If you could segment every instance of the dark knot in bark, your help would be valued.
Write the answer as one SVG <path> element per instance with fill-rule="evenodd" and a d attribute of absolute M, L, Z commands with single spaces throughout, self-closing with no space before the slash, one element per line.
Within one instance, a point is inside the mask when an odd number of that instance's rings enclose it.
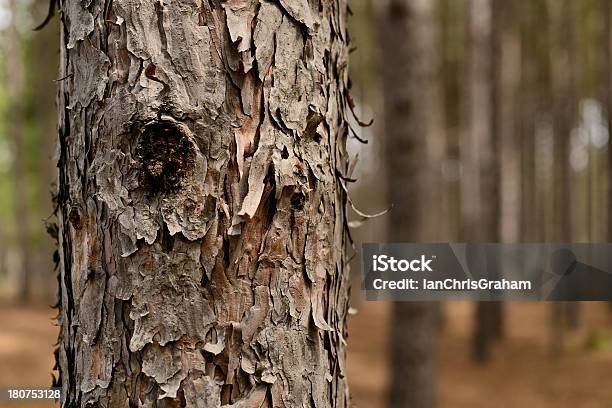
<path fill-rule="evenodd" d="M 295 192 L 291 197 L 291 205 L 294 210 L 303 210 L 305 205 L 306 200 L 306 196 L 301 192 Z"/>
<path fill-rule="evenodd" d="M 72 206 L 70 209 L 68 216 L 71 225 L 76 229 L 81 229 L 83 225 L 82 222 L 82 218 L 80 209 L 76 206 Z"/>
<path fill-rule="evenodd" d="M 151 195 L 163 192 L 174 192 L 182 186 L 185 178 L 193 167 L 195 159 L 194 147 L 188 135 L 176 124 L 169 121 L 162 121 L 146 125 L 139 138 L 136 150 L 136 156 L 141 168 L 140 183 Z"/>

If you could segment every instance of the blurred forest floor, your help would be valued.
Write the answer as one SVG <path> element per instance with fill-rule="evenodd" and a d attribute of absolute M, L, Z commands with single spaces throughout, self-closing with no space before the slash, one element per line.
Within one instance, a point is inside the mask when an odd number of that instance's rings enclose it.
<path fill-rule="evenodd" d="M 612 341 L 610 330 L 600 329 L 596 331 L 588 327 L 612 327 L 608 305 L 594 302 L 583 304 L 583 328 L 574 332 L 566 354 L 558 360 L 551 356 L 548 342 L 550 303 L 508 303 L 507 336 L 495 351 L 494 357 L 489 365 L 477 366 L 471 360 L 470 340 L 473 304 L 462 302 L 444 304 L 444 328 L 439 341 L 439 406 L 453 408 L 502 407 L 612 407 L 612 388 L 605 386 L 612 362 Z M 0 388 L 12 386 L 24 387 L 50 384 L 50 371 L 53 364 L 53 351 L 57 330 L 53 323 L 54 310 L 44 306 L 23 308 L 7 305 L 0 305 L 0 369 Z M 348 368 L 353 404 L 356 408 L 384 408 L 389 376 L 389 347 L 390 304 L 381 302 L 364 302 L 359 305 L 359 313 L 351 318 L 348 360 Z M 41 408 L 52 404 L 39 403 L 27 405 Z M 6 404 L 7 408 L 26 406 L 19 404 Z"/>
<path fill-rule="evenodd" d="M 508 303 L 506 337 L 496 349 L 490 365 L 476 366 L 471 358 L 473 311 L 474 304 L 465 302 L 449 302 L 444 305 L 444 328 L 440 336 L 438 351 L 438 373 L 439 407 L 449 408 L 506 407 L 522 407 L 555 408 L 572 407 L 591 408 L 612 406 L 612 389 L 607 385 L 612 359 L 612 345 L 610 331 L 593 330 L 588 327 L 611 327 L 608 305 L 595 302 L 583 303 L 584 328 L 572 333 L 566 354 L 558 360 L 551 356 L 549 341 L 551 303 Z M 359 313 L 351 319 L 349 329 L 348 375 L 354 406 L 358 408 L 386 408 L 385 401 L 389 376 L 389 357 L 390 343 L 389 332 L 391 304 L 382 302 L 365 302 L 358 306 Z"/>
<path fill-rule="evenodd" d="M 55 325 L 56 310 L 44 305 L 36 306 L 19 306 L 7 304 L 0 304 L 0 388 L 32 388 L 49 387 L 52 381 L 51 370 L 54 364 L 53 350 L 57 339 L 58 329 Z M 13 408 L 33 408 L 52 407 L 60 406 L 50 403 L 34 403 L 30 404 L 16 403 L 0 403 L 0 407 Z"/>

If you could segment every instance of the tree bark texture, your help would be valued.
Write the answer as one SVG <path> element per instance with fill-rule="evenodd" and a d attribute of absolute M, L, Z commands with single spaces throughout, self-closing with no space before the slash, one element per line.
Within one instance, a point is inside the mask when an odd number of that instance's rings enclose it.
<path fill-rule="evenodd" d="M 345 1 L 191 0 L 61 0 L 62 37 L 59 91 L 59 226 L 61 302 L 58 360 L 65 407 L 347 407 L 348 393 L 345 372 L 345 352 L 348 279 L 343 249 L 345 245 L 345 193 L 338 178 L 346 172 L 347 33 Z"/>
<path fill-rule="evenodd" d="M 428 197 L 428 172 L 433 166 L 428 161 L 433 141 L 428 138 L 443 136 L 434 132 L 440 128 L 433 125 L 430 111 L 435 109 L 435 90 L 432 84 L 435 72 L 435 50 L 433 38 L 434 3 L 427 0 L 391 0 L 381 19 L 381 29 L 384 60 L 385 126 L 388 167 L 388 182 L 389 202 L 394 206 L 390 212 L 389 240 L 396 242 L 419 242 L 427 239 L 428 230 L 427 223 L 429 208 L 424 204 Z M 422 408 L 435 406 L 434 348 L 435 303 L 409 302 L 400 302 L 393 305 L 392 346 L 393 371 L 390 393 L 390 408 L 408 407 Z M 432 204 L 433 208 L 440 210 L 439 206 Z"/>

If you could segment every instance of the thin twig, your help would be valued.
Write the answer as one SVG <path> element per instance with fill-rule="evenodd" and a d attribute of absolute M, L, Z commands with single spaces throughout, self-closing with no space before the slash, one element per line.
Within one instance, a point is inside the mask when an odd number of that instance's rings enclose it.
<path fill-rule="evenodd" d="M 372 125 L 374 121 L 373 117 L 369 122 L 362 122 L 357 115 L 354 110 L 355 108 L 355 103 L 349 91 L 348 91 L 346 92 L 345 93 L 345 97 L 348 103 L 349 109 L 351 112 L 356 122 L 362 127 L 368 127 Z"/>
<path fill-rule="evenodd" d="M 49 7 L 47 15 L 43 22 L 39 25 L 32 30 L 34 31 L 38 31 L 45 27 L 55 15 L 56 6 L 57 0 L 49 0 Z"/>
<path fill-rule="evenodd" d="M 72 73 L 70 74 L 58 79 L 55 79 L 54 82 L 60 82 L 72 77 L 73 75 Z"/>
<path fill-rule="evenodd" d="M 360 142 L 364 144 L 368 144 L 370 142 L 366 139 L 362 139 L 361 136 L 360 138 L 354 129 L 349 125 L 348 126 L 351 132 L 355 138 L 356 139 Z"/>
<path fill-rule="evenodd" d="M 347 200 L 351 207 L 357 214 L 365 219 L 367 219 L 376 218 L 386 214 L 386 213 L 390 211 L 393 206 L 392 205 L 388 208 L 385 210 L 372 214 L 368 214 L 361 211 L 357 208 L 356 207 L 354 203 L 350 197 L 348 190 L 342 179 L 339 179 L 340 184 L 343 188 L 346 194 Z"/>

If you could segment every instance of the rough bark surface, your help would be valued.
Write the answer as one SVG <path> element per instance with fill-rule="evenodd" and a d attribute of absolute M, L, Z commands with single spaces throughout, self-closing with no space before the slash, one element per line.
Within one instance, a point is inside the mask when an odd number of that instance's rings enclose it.
<path fill-rule="evenodd" d="M 59 242 L 61 294 L 59 368 L 66 407 L 346 407 L 349 401 L 345 374 L 345 351 L 348 280 L 343 250 L 345 243 L 345 194 L 338 179 L 346 170 L 347 37 L 345 0 L 158 0 L 61 0 L 62 36 L 59 96 Z"/>

